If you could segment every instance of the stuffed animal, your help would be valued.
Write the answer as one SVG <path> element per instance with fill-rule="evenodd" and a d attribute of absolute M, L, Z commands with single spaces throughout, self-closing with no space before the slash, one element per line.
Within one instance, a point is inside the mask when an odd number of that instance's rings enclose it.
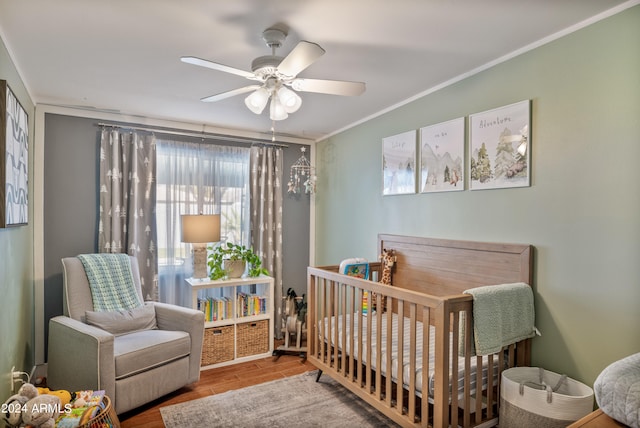
<path fill-rule="evenodd" d="M 26 403 L 32 398 L 26 395 L 16 394 L 11 396 L 3 403 L 1 417 L 7 426 L 12 427 L 16 427 L 22 425 L 22 413 L 25 408 Z"/>
<path fill-rule="evenodd" d="M 60 397 L 47 394 L 39 395 L 38 390 L 34 385 L 26 383 L 19 390 L 17 394 L 10 397 L 3 406 L 3 410 L 8 410 L 2 413 L 2 419 L 10 426 L 16 427 L 22 425 L 37 428 L 54 428 L 56 419 L 59 415 L 61 404 Z"/>
<path fill-rule="evenodd" d="M 60 398 L 61 406 L 63 409 L 68 407 L 66 406 L 71 403 L 72 397 L 71 392 L 64 390 L 51 390 L 48 388 L 37 387 L 39 395 L 46 394 L 57 396 Z"/>

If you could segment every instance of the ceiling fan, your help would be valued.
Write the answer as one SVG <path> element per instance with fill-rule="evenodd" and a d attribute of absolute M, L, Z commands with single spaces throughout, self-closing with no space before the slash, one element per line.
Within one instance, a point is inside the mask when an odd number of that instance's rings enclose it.
<path fill-rule="evenodd" d="M 205 102 L 214 102 L 245 93 L 253 92 L 245 98 L 245 105 L 254 113 L 261 114 L 270 98 L 270 119 L 275 120 L 283 120 L 300 108 L 302 101 L 296 91 L 348 96 L 361 95 L 365 90 L 365 83 L 359 82 L 298 78 L 298 74 L 307 68 L 324 54 L 325 50 L 318 45 L 307 41 L 300 41 L 286 57 L 276 56 L 276 49 L 281 46 L 287 35 L 283 30 L 271 27 L 263 32 L 262 37 L 265 42 L 272 50 L 272 55 L 261 56 L 253 60 L 250 72 L 192 56 L 184 56 L 180 58 L 183 62 L 241 76 L 257 83 L 200 99 Z"/>

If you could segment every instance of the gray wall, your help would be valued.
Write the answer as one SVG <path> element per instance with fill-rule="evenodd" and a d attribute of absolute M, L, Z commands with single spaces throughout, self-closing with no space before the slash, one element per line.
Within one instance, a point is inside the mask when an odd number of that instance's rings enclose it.
<path fill-rule="evenodd" d="M 48 320 L 52 317 L 62 314 L 62 271 L 61 258 L 97 251 L 98 173 L 99 128 L 94 125 L 98 120 L 61 115 L 45 114 L 44 177 L 44 279 L 45 347 L 48 339 Z"/>
<path fill-rule="evenodd" d="M 28 178 L 29 192 L 29 225 L 4 228 L 0 228 L 0 295 L 3 302 L 0 316 L 0 402 L 4 402 L 10 395 L 8 374 L 14 366 L 19 370 L 29 372 L 34 363 L 35 336 L 34 321 L 34 278 L 33 239 L 34 233 L 33 184 L 34 134 L 35 112 L 34 105 L 6 49 L 4 43 L 0 38 L 0 79 L 6 80 L 12 91 L 28 114 L 29 120 L 29 174 Z"/>
<path fill-rule="evenodd" d="M 640 262 L 640 136 L 640 5 L 625 11 L 422 98 L 318 144 L 318 191 L 316 199 L 316 264 L 332 264 L 353 256 L 375 259 L 378 232 L 455 239 L 532 244 L 535 248 L 535 271 L 536 323 L 543 336 L 533 339 L 533 363 L 592 384 L 598 373 L 610 362 L 640 350 Z M 527 188 L 404 195 L 382 197 L 381 138 L 531 98 L 532 102 L 532 186 Z"/>
<path fill-rule="evenodd" d="M 89 252 L 97 251 L 98 172 L 99 128 L 96 124 L 101 120 L 48 113 L 45 117 L 45 152 L 44 215 L 45 219 L 44 232 L 45 310 L 45 331 L 47 335 L 49 318 L 62 313 L 62 273 L 61 258 Z M 300 295 L 306 290 L 306 269 L 309 258 L 309 197 L 305 195 L 297 198 L 287 196 L 285 187 L 283 214 L 283 288 L 293 287 Z M 288 180 L 289 168 L 300 156 L 300 145 L 288 143 L 289 147 L 284 149 L 284 181 Z"/>

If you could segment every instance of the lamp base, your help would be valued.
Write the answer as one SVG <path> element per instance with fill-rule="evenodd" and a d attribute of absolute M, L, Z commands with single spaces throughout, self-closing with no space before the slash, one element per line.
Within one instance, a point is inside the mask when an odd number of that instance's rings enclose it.
<path fill-rule="evenodd" d="M 204 278 L 208 278 L 207 263 L 207 251 L 206 244 L 201 244 L 193 243 L 193 278 L 200 279 Z"/>

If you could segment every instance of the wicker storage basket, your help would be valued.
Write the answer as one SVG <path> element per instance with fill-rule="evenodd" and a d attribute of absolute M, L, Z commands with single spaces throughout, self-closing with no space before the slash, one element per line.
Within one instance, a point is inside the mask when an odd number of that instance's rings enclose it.
<path fill-rule="evenodd" d="M 99 413 L 88 422 L 79 426 L 79 428 L 119 428 L 120 426 L 119 420 L 108 396 L 104 396 L 101 404 Z"/>
<path fill-rule="evenodd" d="M 241 357 L 265 353 L 269 352 L 269 320 L 262 320 L 262 321 L 243 323 L 237 324 L 237 357 Z"/>
<path fill-rule="evenodd" d="M 232 360 L 234 357 L 234 325 L 228 326 L 205 328 L 201 362 L 201 366 L 205 366 L 218 363 Z"/>

